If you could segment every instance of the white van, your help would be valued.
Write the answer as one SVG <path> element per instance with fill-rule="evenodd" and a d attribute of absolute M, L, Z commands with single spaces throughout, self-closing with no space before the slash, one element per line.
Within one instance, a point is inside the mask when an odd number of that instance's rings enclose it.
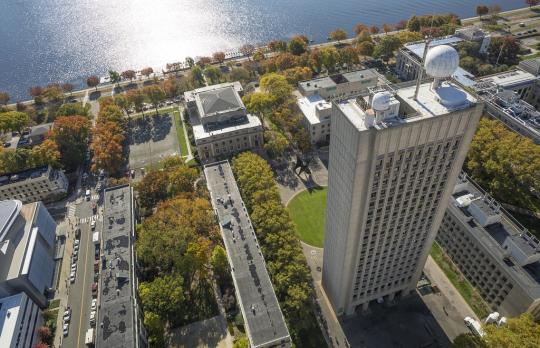
<path fill-rule="evenodd" d="M 86 200 L 89 201 L 90 201 L 91 196 L 91 192 L 88 188 L 85 193 Z"/>

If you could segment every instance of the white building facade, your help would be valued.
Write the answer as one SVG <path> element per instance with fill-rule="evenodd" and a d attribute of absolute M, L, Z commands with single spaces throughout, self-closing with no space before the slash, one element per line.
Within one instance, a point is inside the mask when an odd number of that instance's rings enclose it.
<path fill-rule="evenodd" d="M 415 100 L 415 86 L 404 87 L 397 90 L 373 91 L 365 101 L 350 100 L 334 103 L 332 119 L 329 165 L 329 181 L 326 214 L 323 275 L 322 283 L 337 315 L 352 314 L 359 308 L 366 309 L 371 301 L 391 301 L 397 296 L 406 295 L 415 289 L 442 218 L 456 179 L 460 171 L 481 114 L 483 107 L 474 97 L 452 83 L 436 79 L 433 84 L 422 84 Z M 448 46 L 435 49 L 433 56 L 437 69 L 429 69 L 434 77 L 450 76 L 458 64 L 457 52 Z M 451 65 L 444 57 L 451 54 Z M 439 67 L 445 73 L 437 76 Z M 439 64 L 440 56 L 445 60 Z"/>

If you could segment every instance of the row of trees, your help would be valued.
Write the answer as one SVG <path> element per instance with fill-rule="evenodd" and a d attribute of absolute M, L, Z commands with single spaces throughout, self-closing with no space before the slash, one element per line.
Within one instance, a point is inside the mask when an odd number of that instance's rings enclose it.
<path fill-rule="evenodd" d="M 197 170 L 186 166 L 181 158 L 176 156 L 165 159 L 161 164 L 162 169 L 149 172 L 136 187 L 141 205 L 146 213 L 156 211 L 139 225 L 137 233 L 136 251 L 141 268 L 141 281 L 139 293 L 145 313 L 144 318 L 152 346 L 160 347 L 165 346 L 163 338 L 166 327 L 174 327 L 209 317 L 215 315 L 216 309 L 212 287 L 212 275 L 226 275 L 229 271 L 225 251 L 220 244 L 221 240 L 207 192 L 193 186 L 199 175 Z"/>
<path fill-rule="evenodd" d="M 287 211 L 282 204 L 276 184 L 270 167 L 264 159 L 251 152 L 246 152 L 241 154 L 233 160 L 233 171 L 237 180 L 241 193 L 249 213 L 266 261 L 268 271 L 282 310 L 287 322 L 293 340 L 298 347 L 318 347 L 322 343 L 318 341 L 321 336 L 313 311 L 313 292 L 310 272 L 295 232 L 295 227 Z"/>

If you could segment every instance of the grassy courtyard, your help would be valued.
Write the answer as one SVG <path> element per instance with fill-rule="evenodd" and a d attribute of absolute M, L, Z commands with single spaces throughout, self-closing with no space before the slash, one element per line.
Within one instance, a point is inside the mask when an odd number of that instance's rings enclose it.
<path fill-rule="evenodd" d="M 178 109 L 177 108 L 174 112 L 174 119 L 178 137 L 181 155 L 183 156 L 187 156 L 188 154 L 188 148 L 189 144 L 188 139 L 186 139 L 185 135 L 181 118 L 182 117 Z"/>
<path fill-rule="evenodd" d="M 296 230 L 301 240 L 310 245 L 317 247 L 323 247 L 324 241 L 325 210 L 326 202 L 327 188 L 316 188 L 310 192 L 306 190 L 296 195 L 289 203 L 287 208 L 296 226 Z"/>

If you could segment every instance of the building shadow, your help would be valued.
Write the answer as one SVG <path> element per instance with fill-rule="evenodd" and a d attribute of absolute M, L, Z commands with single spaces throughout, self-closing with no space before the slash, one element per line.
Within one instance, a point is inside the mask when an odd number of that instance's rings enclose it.
<path fill-rule="evenodd" d="M 375 301 L 371 302 L 367 313 L 359 313 L 353 316 L 341 318 L 340 322 L 351 347 L 384 348 L 407 348 L 450 347 L 451 342 L 419 295 L 415 290 L 413 294 L 399 300 L 393 305 L 379 304 Z"/>

